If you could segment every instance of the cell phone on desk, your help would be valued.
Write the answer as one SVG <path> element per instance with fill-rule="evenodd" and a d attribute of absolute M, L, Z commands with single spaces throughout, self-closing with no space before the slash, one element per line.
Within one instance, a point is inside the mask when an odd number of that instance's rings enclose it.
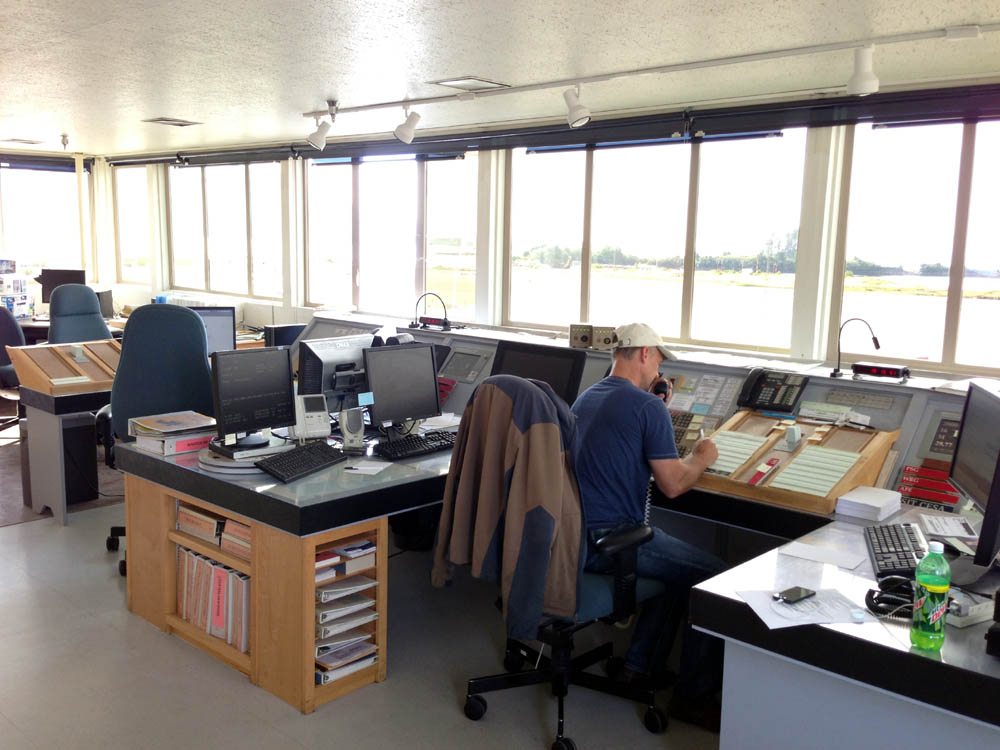
<path fill-rule="evenodd" d="M 793 604 L 803 600 L 812 596 L 816 593 L 814 590 L 799 586 L 793 586 L 780 592 L 776 592 L 773 596 L 775 600 L 779 600 L 789 604 Z"/>

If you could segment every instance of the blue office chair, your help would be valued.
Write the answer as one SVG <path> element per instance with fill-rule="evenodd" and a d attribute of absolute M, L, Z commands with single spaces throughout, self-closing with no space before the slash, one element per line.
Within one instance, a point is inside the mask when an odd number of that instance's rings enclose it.
<path fill-rule="evenodd" d="M 55 344 L 111 339 L 112 335 L 101 314 L 100 303 L 96 293 L 89 287 L 79 284 L 66 284 L 57 287 L 52 291 L 50 299 L 50 322 L 48 342 Z"/>
<path fill-rule="evenodd" d="M 5 307 L 0 307 L 0 390 L 0 397 L 10 400 L 18 400 L 17 391 L 19 381 L 6 349 L 7 346 L 25 346 L 25 339 L 21 327 L 10 311 Z M 11 418 L 0 420 L 0 430 L 5 429 L 18 422 L 18 415 Z"/>
<path fill-rule="evenodd" d="M 121 356 L 111 390 L 110 414 L 105 407 L 98 416 L 99 420 L 107 420 L 116 439 L 123 442 L 135 441 L 128 434 L 129 418 L 180 411 L 191 410 L 210 416 L 214 415 L 211 374 L 208 363 L 206 330 L 202 317 L 186 307 L 167 304 L 150 304 L 138 308 L 131 313 L 124 329 Z M 118 538 L 125 535 L 125 527 L 113 527 L 105 545 L 110 552 L 118 549 Z M 120 574 L 126 575 L 125 560 L 119 564 Z"/>
<path fill-rule="evenodd" d="M 472 575 L 501 583 L 502 608 L 506 616 L 508 639 L 503 663 L 507 673 L 469 679 L 464 712 L 469 719 L 480 720 L 488 709 L 483 693 L 549 682 L 558 702 L 557 734 L 552 750 L 576 750 L 573 741 L 564 735 L 564 699 L 571 683 L 645 704 L 644 725 L 655 734 L 666 730 L 667 718 L 654 703 L 655 681 L 645 680 L 625 683 L 614 678 L 623 665 L 608 642 L 581 655 L 572 656 L 574 634 L 598 622 L 614 623 L 629 618 L 641 601 L 667 593 L 662 582 L 636 576 L 637 547 L 653 538 L 651 528 L 642 525 L 620 531 L 599 541 L 599 550 L 613 562 L 614 576 L 587 572 L 582 569 L 587 552 L 586 525 L 570 460 L 575 432 L 575 416 L 546 383 L 505 375 L 488 377 L 476 390 L 463 413 L 446 486 L 432 581 L 441 586 L 452 564 L 472 564 Z M 522 641 L 534 639 L 552 647 L 548 659 Z M 605 676 L 584 671 L 601 662 L 607 663 Z M 680 622 L 675 605 L 667 631 L 675 631 Z M 537 666 L 521 669 L 526 662 Z"/>

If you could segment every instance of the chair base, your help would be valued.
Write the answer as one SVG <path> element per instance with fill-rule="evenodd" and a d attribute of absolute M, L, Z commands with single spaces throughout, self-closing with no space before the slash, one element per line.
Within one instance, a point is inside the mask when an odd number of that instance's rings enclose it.
<path fill-rule="evenodd" d="M 551 646 L 552 658 L 546 657 L 537 650 L 521 642 L 508 639 L 504 665 L 510 672 L 474 678 L 468 681 L 465 711 L 467 718 L 478 720 L 486 713 L 486 702 L 480 695 L 485 693 L 551 682 L 552 693 L 558 700 L 557 733 L 553 750 L 568 750 L 576 746 L 564 733 L 564 700 L 570 685 L 576 685 L 645 704 L 644 726 L 653 733 L 662 733 L 667 727 L 666 715 L 653 703 L 657 687 L 650 681 L 625 683 L 608 676 L 594 674 L 585 670 L 598 663 L 613 658 L 612 643 L 605 643 L 571 659 L 573 634 L 584 625 L 567 623 L 553 626 L 540 632 L 540 638 Z M 525 670 L 520 667 L 526 662 L 534 663 L 535 667 Z"/>

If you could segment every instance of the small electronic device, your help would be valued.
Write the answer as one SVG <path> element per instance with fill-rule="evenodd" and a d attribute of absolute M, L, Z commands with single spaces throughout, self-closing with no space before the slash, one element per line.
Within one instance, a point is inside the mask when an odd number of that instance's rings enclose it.
<path fill-rule="evenodd" d="M 570 346 L 576 348 L 588 348 L 592 345 L 593 335 L 593 326 L 589 324 L 571 324 L 569 328 L 569 336 Z"/>
<path fill-rule="evenodd" d="M 492 368 L 491 375 L 506 374 L 543 381 L 552 387 L 556 394 L 568 404 L 572 404 L 577 397 L 587 356 L 586 352 L 578 349 L 567 348 L 501 340 L 498 344 Z"/>
<path fill-rule="evenodd" d="M 737 401 L 738 406 L 764 410 L 789 413 L 793 412 L 803 394 L 809 378 L 803 375 L 757 368 L 753 368 L 748 374 L 744 382 Z"/>
<path fill-rule="evenodd" d="M 205 325 L 206 330 L 207 352 L 209 356 L 214 352 L 232 350 L 236 348 L 235 307 L 191 307 L 191 309 L 201 317 Z"/>
<path fill-rule="evenodd" d="M 297 439 L 325 437 L 330 434 L 330 419 L 325 396 L 321 394 L 311 394 L 307 395 L 296 395 L 295 400 L 295 424 L 290 430 L 290 435 Z"/>
<path fill-rule="evenodd" d="M 470 351 L 455 347 L 451 352 L 438 372 L 441 377 L 451 379 L 459 383 L 473 384 L 477 382 L 486 370 L 492 356 L 490 352 Z"/>
<path fill-rule="evenodd" d="M 357 452 L 364 449 L 364 435 L 365 427 L 363 406 L 339 411 L 338 420 L 344 450 Z"/>
<path fill-rule="evenodd" d="M 868 363 L 864 362 L 856 362 L 852 364 L 852 371 L 854 375 L 858 375 L 888 378 L 900 380 L 908 378 L 910 374 L 909 368 L 901 365 Z"/>
<path fill-rule="evenodd" d="M 600 350 L 612 350 L 615 343 L 615 331 L 614 327 L 598 326 L 592 326 L 592 348 Z"/>
<path fill-rule="evenodd" d="M 798 586 L 794 586 L 773 594 L 773 598 L 788 604 L 793 604 L 803 600 L 812 596 L 816 593 L 814 590 L 804 587 Z"/>

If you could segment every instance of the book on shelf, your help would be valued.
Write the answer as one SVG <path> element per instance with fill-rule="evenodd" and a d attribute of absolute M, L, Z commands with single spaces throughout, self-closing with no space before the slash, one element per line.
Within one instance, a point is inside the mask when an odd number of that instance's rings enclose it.
<path fill-rule="evenodd" d="M 249 542 L 223 531 L 220 540 L 220 549 L 248 562 L 251 560 L 251 546 Z"/>
<path fill-rule="evenodd" d="M 315 655 L 317 659 L 325 654 L 353 643 L 372 639 L 372 634 L 359 628 L 352 628 L 326 638 L 316 640 L 315 645 Z"/>
<path fill-rule="evenodd" d="M 223 532 L 230 535 L 238 538 L 249 544 L 251 540 L 251 529 L 249 525 L 242 523 L 227 517 L 224 527 Z"/>
<path fill-rule="evenodd" d="M 208 558 L 199 555 L 196 566 L 195 591 L 195 609 L 192 624 L 201 630 L 207 631 L 211 606 L 210 602 L 212 571 L 212 565 Z"/>
<path fill-rule="evenodd" d="M 195 433 L 184 433 L 180 435 L 160 436 L 137 435 L 135 441 L 136 447 L 146 451 L 160 455 L 169 456 L 198 451 L 206 447 L 211 440 L 216 436 L 216 432 L 214 430 Z"/>
<path fill-rule="evenodd" d="M 333 551 L 346 558 L 356 558 L 376 550 L 376 546 L 371 540 L 362 540 L 339 547 L 333 548 Z"/>
<path fill-rule="evenodd" d="M 315 683 L 318 685 L 326 685 L 352 673 L 365 668 L 375 663 L 377 659 L 377 654 L 372 654 L 366 657 L 363 657 L 355 661 L 335 669 L 325 670 L 316 670 L 315 675 Z"/>
<path fill-rule="evenodd" d="M 228 598 L 229 568 L 219 563 L 213 563 L 212 568 L 211 603 L 211 611 L 207 628 L 208 634 L 223 639 L 227 637 Z"/>
<path fill-rule="evenodd" d="M 225 519 L 221 517 L 184 505 L 179 505 L 177 509 L 176 524 L 177 530 L 190 534 L 218 546 Z"/>
<path fill-rule="evenodd" d="M 375 564 L 375 553 L 369 553 L 359 557 L 351 558 L 316 571 L 315 582 L 322 583 L 335 578 L 352 575 L 354 573 L 372 568 Z"/>
<path fill-rule="evenodd" d="M 341 617 L 325 623 L 317 623 L 315 629 L 317 644 L 340 634 L 348 632 L 377 619 L 378 613 L 369 609 L 365 609 L 358 612 Z"/>
<path fill-rule="evenodd" d="M 315 660 L 317 667 L 324 671 L 334 669 L 376 652 L 377 646 L 369 641 L 362 640 L 354 642 L 330 651 Z"/>
<path fill-rule="evenodd" d="M 332 550 L 324 550 L 326 551 L 317 552 L 315 560 L 315 566 L 317 570 L 328 567 L 341 561 L 341 556 Z"/>
<path fill-rule="evenodd" d="M 316 602 L 323 604 L 330 602 L 341 597 L 373 587 L 377 585 L 377 580 L 364 575 L 357 575 L 329 583 L 316 590 Z"/>
<path fill-rule="evenodd" d="M 374 606 L 375 599 L 360 593 L 352 593 L 334 600 L 332 604 L 316 607 L 315 614 L 317 623 L 322 624 L 363 609 Z"/>
<path fill-rule="evenodd" d="M 175 435 L 190 432 L 202 432 L 215 427 L 216 423 L 214 418 L 192 411 L 176 412 L 129 418 L 128 423 L 128 434 L 133 437 Z"/>

